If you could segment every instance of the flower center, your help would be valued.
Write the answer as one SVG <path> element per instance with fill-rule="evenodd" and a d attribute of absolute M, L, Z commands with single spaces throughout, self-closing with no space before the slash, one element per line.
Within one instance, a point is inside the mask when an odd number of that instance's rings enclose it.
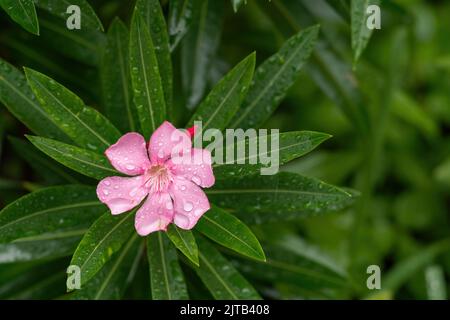
<path fill-rule="evenodd" d="M 171 175 L 169 170 L 163 165 L 154 165 L 147 170 L 145 174 L 145 187 L 149 188 L 151 193 L 158 192 L 162 192 L 167 190 L 171 181 Z"/>

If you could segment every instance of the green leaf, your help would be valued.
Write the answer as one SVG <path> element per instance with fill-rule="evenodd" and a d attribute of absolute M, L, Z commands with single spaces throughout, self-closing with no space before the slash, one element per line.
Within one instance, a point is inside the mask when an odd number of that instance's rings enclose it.
<path fill-rule="evenodd" d="M 152 300 L 181 300 L 188 299 L 187 289 L 179 263 L 175 247 L 173 246 L 168 238 L 160 232 L 154 232 L 147 237 L 147 252 L 150 269 Z"/>
<path fill-rule="evenodd" d="M 55 160 L 71 169 L 89 177 L 99 180 L 112 175 L 122 175 L 112 167 L 108 159 L 103 155 L 71 145 L 59 142 L 54 140 L 33 136 L 27 136 L 33 145 L 46 154 Z"/>
<path fill-rule="evenodd" d="M 236 216 L 247 223 L 257 224 L 271 221 L 284 221 L 342 209 L 352 203 L 355 197 L 348 192 L 315 179 L 288 172 L 281 172 L 275 175 L 269 176 L 258 175 L 218 181 L 211 189 L 205 190 L 210 201 L 224 208 L 236 210 Z"/>
<path fill-rule="evenodd" d="M 120 135 L 119 131 L 102 115 L 94 109 L 86 106 L 78 96 L 50 78 L 36 71 L 26 68 L 25 71 L 28 81 L 31 87 L 42 107 L 58 126 L 63 131 L 75 142 L 81 147 L 84 147 L 101 153 L 112 144 L 116 142 Z"/>
<path fill-rule="evenodd" d="M 203 131 L 212 128 L 221 130 L 225 128 L 238 109 L 246 94 L 252 80 L 255 63 L 255 53 L 252 53 L 233 68 L 212 90 L 198 108 L 190 120 L 188 126 L 192 126 L 195 121 L 203 121 L 202 126 Z"/>
<path fill-rule="evenodd" d="M 136 4 L 136 8 L 141 14 L 146 25 L 149 29 L 155 51 L 160 77 L 165 99 L 165 104 L 169 115 L 171 115 L 173 83 L 172 65 L 168 33 L 165 18 L 159 0 L 138 0 Z"/>
<path fill-rule="evenodd" d="M 78 244 L 81 239 L 82 235 L 87 229 L 83 229 L 58 233 L 47 236 L 39 237 L 39 236 L 22 239 L 8 244 L 0 244 L 0 264 L 6 263 L 51 260 L 72 255 Z"/>
<path fill-rule="evenodd" d="M 198 248 L 196 243 L 195 238 L 191 231 L 187 230 L 183 230 L 179 228 L 174 224 L 170 224 L 167 231 L 167 235 L 174 245 L 191 261 L 196 265 L 199 266 L 198 253 Z"/>
<path fill-rule="evenodd" d="M 314 149 L 320 144 L 332 136 L 323 133 L 308 131 L 300 131 L 296 132 L 290 132 L 278 134 L 271 134 L 267 136 L 266 143 L 271 146 L 262 151 L 259 147 L 253 152 L 250 146 L 256 146 L 263 141 L 260 135 L 258 136 L 241 139 L 232 144 L 228 144 L 222 151 L 223 156 L 230 154 L 237 155 L 234 160 L 234 164 L 229 164 L 225 161 L 222 163 L 215 163 L 212 165 L 216 179 L 225 179 L 229 178 L 233 179 L 237 176 L 244 176 L 259 173 L 263 167 L 268 167 L 261 162 L 261 157 L 269 157 L 273 154 L 274 158 L 277 152 L 276 160 L 277 158 L 280 166 L 287 163 L 292 160 L 302 156 L 308 153 Z M 242 156 L 238 155 L 238 148 L 246 151 Z M 277 141 L 274 139 L 278 139 L 278 148 L 272 145 L 272 141 Z M 238 147 L 243 144 L 246 147 Z"/>
<path fill-rule="evenodd" d="M 35 96 L 29 86 L 23 73 L 5 61 L 0 58 L 0 102 L 4 104 L 13 115 L 33 132 L 39 135 L 51 138 L 55 138 L 67 142 L 71 141 L 64 132 L 56 125 L 54 120 L 46 113 L 38 103 Z"/>
<path fill-rule="evenodd" d="M 39 35 L 39 26 L 36 11 L 33 0 L 0 0 L 0 5 L 12 19 L 28 31 L 34 34 Z"/>
<path fill-rule="evenodd" d="M 258 240 L 252 232 L 247 226 L 234 216 L 223 210 L 213 205 L 212 208 L 205 214 L 202 217 L 197 224 L 196 229 L 209 238 L 216 242 L 241 254 L 257 260 L 265 261 L 265 257 L 264 252 Z"/>
<path fill-rule="evenodd" d="M 12 137 L 9 137 L 8 139 L 16 153 L 24 159 L 35 171 L 39 175 L 51 184 L 58 184 L 69 183 L 76 184 L 82 182 L 81 176 L 76 175 L 73 171 L 67 169 L 67 168 L 52 160 L 41 152 L 28 142 L 23 140 Z"/>
<path fill-rule="evenodd" d="M 79 290 L 76 290 L 70 298 L 73 299 L 103 300 L 112 299 L 121 299 L 125 290 L 131 279 L 133 279 L 137 269 L 137 265 L 143 253 L 143 240 L 135 233 L 120 250 L 116 252 L 110 261 L 105 264 L 101 271 Z"/>
<path fill-rule="evenodd" d="M 197 241 L 199 246 L 200 268 L 194 268 L 198 275 L 215 299 L 222 300 L 236 300 L 243 299 L 250 300 L 260 299 L 260 296 L 247 280 L 237 271 L 229 261 L 225 258 L 207 241 L 201 238 L 197 237 Z"/>
<path fill-rule="evenodd" d="M 219 44 L 223 21 L 224 1 L 206 0 L 194 1 L 195 5 L 193 11 L 192 24 L 182 42 L 181 55 L 182 81 L 184 91 L 187 98 L 187 107 L 191 109 L 199 103 L 202 98 L 207 86 L 207 76 L 210 66 L 215 55 Z"/>
<path fill-rule="evenodd" d="M 130 63 L 132 83 L 134 92 L 134 101 L 137 108 L 142 131 L 145 137 L 149 137 L 158 126 L 164 121 L 166 113 L 166 108 L 160 74 L 154 46 L 152 40 L 150 33 L 138 10 L 135 10 L 132 20 L 131 26 L 130 43 Z"/>
<path fill-rule="evenodd" d="M 90 226 L 95 219 L 104 211 L 104 205 L 98 201 L 94 188 L 85 186 L 69 185 L 42 189 L 22 197 L 10 204 L 0 211 L 0 242 L 9 242 L 16 239 L 50 235 L 55 236 L 59 234 L 69 232 Z"/>
<path fill-rule="evenodd" d="M 169 0 L 169 16 L 168 20 L 170 40 L 171 44 L 171 52 L 175 49 L 180 41 L 185 35 L 189 29 L 192 22 L 193 13 L 195 2 L 200 0 Z"/>
<path fill-rule="evenodd" d="M 79 29 L 69 30 L 66 25 L 66 19 L 62 19 L 47 13 L 44 10 L 39 13 L 39 21 L 41 28 L 41 32 L 39 40 L 40 43 L 45 44 L 46 49 L 50 48 L 63 55 L 90 66 L 97 67 L 100 61 L 101 54 L 104 48 L 106 41 L 106 37 L 104 33 L 93 29 L 83 28 Z M 65 43 L 62 47 L 61 43 Z M 83 19 L 83 12 L 82 14 L 82 21 Z"/>
<path fill-rule="evenodd" d="M 231 127 L 238 128 L 260 127 L 269 118 L 286 94 L 289 89 L 295 82 L 298 77 L 300 70 L 311 54 L 317 40 L 319 30 L 319 26 L 315 26 L 306 29 L 293 36 L 283 45 L 279 51 L 268 59 L 256 69 L 254 82 L 250 88 L 243 107 L 239 111 L 231 122 Z"/>
<path fill-rule="evenodd" d="M 377 0 L 351 0 L 351 38 L 353 53 L 353 60 L 355 64 L 362 54 L 368 43 L 373 32 L 373 29 L 369 29 L 367 26 L 367 21 L 368 15 L 366 11 L 369 5 L 379 5 L 381 1 Z"/>
<path fill-rule="evenodd" d="M 57 16 L 65 20 L 72 14 L 67 12 L 69 6 L 74 5 L 78 6 L 80 8 L 81 16 L 81 29 L 92 29 L 100 31 L 104 31 L 102 24 L 100 20 L 97 16 L 93 8 L 92 8 L 87 0 L 34 0 L 37 6 L 53 15 Z"/>
<path fill-rule="evenodd" d="M 72 258 L 71 265 L 75 265 L 80 267 L 81 276 L 81 285 L 87 283 L 111 258 L 115 252 L 119 250 L 135 231 L 133 226 L 134 222 L 134 211 L 122 214 L 118 216 L 114 216 L 108 211 L 101 216 L 89 229 L 79 244 Z"/>
<path fill-rule="evenodd" d="M 335 271 L 334 268 L 324 264 L 314 256 L 311 256 L 308 252 L 309 248 L 304 243 L 297 250 L 291 250 L 279 245 L 265 245 L 265 250 L 267 258 L 266 262 L 262 263 L 245 260 L 239 260 L 236 265 L 244 274 L 250 278 L 273 282 L 280 282 L 297 285 L 306 290 L 311 291 L 320 291 L 324 289 L 335 288 L 342 288 L 347 286 L 348 282 L 345 275 Z M 300 248 L 304 249 L 307 253 L 301 252 Z"/>
<path fill-rule="evenodd" d="M 106 48 L 103 55 L 100 69 L 105 107 L 106 114 L 113 124 L 123 132 L 138 131 L 139 126 L 137 112 L 132 100 L 131 81 L 131 76 L 129 70 L 129 34 L 127 28 L 119 18 L 115 18 L 112 23 L 108 31 Z"/>
<path fill-rule="evenodd" d="M 246 5 L 246 0 L 231 0 L 231 1 L 233 8 L 234 12 L 236 13 L 241 6 L 245 3 Z"/>

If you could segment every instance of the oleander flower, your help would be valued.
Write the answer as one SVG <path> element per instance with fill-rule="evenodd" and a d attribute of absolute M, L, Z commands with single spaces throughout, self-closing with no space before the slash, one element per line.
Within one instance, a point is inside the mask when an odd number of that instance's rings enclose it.
<path fill-rule="evenodd" d="M 133 132 L 125 134 L 113 145 L 104 152 L 114 168 L 120 172 L 132 177 L 111 176 L 101 180 L 97 187 L 97 195 L 100 200 L 107 205 L 114 216 L 130 210 L 144 202 L 142 206 L 138 209 L 135 218 L 135 227 L 139 235 L 144 236 L 152 232 L 160 230 L 167 230 L 167 226 L 172 222 L 182 229 L 192 229 L 203 214 L 210 209 L 209 201 L 202 188 L 210 187 L 214 184 L 215 180 L 211 165 L 211 153 L 205 149 L 193 148 L 191 139 L 193 135 L 194 127 L 184 131 L 176 129 L 171 123 L 165 121 L 152 135 L 147 147 L 145 139 L 138 133 Z"/>

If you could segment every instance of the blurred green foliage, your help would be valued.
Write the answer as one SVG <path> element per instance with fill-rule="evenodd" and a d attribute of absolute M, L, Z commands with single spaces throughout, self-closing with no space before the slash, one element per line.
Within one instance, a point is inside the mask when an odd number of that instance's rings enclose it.
<path fill-rule="evenodd" d="M 381 1 L 381 30 L 375 30 L 365 50 L 357 62 L 353 63 L 350 2 L 343 0 L 249 0 L 245 1 L 226 1 L 221 14 L 223 18 L 220 41 L 215 49 L 215 34 L 209 34 L 212 48 L 208 53 L 210 60 L 204 62 L 206 87 L 194 92 L 202 96 L 232 67 L 252 52 L 256 52 L 257 65 L 278 50 L 285 40 L 307 26 L 321 24 L 320 42 L 297 81 L 272 117 L 262 127 L 279 128 L 281 132 L 292 130 L 310 130 L 330 133 L 333 137 L 314 152 L 283 167 L 284 171 L 296 172 L 335 184 L 350 187 L 361 192 L 361 197 L 353 208 L 341 212 L 296 221 L 292 223 L 270 223 L 253 227 L 258 238 L 267 243 L 267 252 L 283 252 L 286 247 L 305 255 L 304 241 L 324 252 L 335 261 L 331 265 L 346 270 L 352 282 L 349 289 L 314 292 L 304 283 L 293 281 L 289 273 L 277 272 L 276 254 L 267 271 L 255 261 L 255 266 L 243 265 L 237 257 L 235 264 L 267 298 L 353 298 L 446 299 L 446 292 L 450 292 L 450 96 L 450 3 L 446 1 L 406 0 Z M 97 63 L 105 38 L 99 31 L 72 34 L 54 27 L 55 18 L 39 8 L 40 36 L 30 34 L 11 21 L 4 12 L 0 12 L 0 57 L 18 66 L 25 66 L 41 71 L 75 91 L 89 105 L 100 108 L 101 100 Z M 32 169 L 33 165 L 26 161 L 27 154 L 12 146 L 7 136 L 21 136 L 29 131 L 1 107 L 0 130 L 0 207 L 28 192 L 56 182 Z M 90 2 L 106 27 L 115 16 L 129 22 L 132 5 L 127 0 L 99 0 Z M 176 93 L 194 89 L 183 85 L 179 72 L 183 57 L 183 44 L 173 51 L 175 103 L 181 107 L 199 99 Z M 382 291 L 371 291 L 366 288 L 367 266 L 380 265 L 382 272 Z M 196 277 L 190 277 L 191 297 L 208 298 Z M 51 274 L 39 266 L 21 264 L 14 272 L 33 269 L 36 274 Z M 126 296 L 137 298 L 145 296 L 145 288 L 132 287 Z M 50 298 L 55 283 L 50 280 L 35 289 L 43 289 Z M 172 115 L 178 121 L 190 119 L 191 111 L 185 108 L 183 113 Z M 14 271 L 0 265 L 0 280 Z M 164 10 L 168 16 L 168 1 L 162 1 Z M 339 270 L 332 274 L 339 279 Z"/>

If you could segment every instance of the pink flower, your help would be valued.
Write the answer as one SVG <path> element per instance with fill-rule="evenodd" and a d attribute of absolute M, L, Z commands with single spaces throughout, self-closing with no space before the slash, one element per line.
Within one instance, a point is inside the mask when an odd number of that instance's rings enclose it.
<path fill-rule="evenodd" d="M 144 236 L 155 231 L 167 229 L 168 224 L 172 222 L 182 229 L 192 229 L 203 214 L 210 209 L 209 201 L 201 188 L 211 187 L 215 181 L 211 165 L 211 153 L 205 149 L 192 148 L 191 136 L 193 129 L 186 132 L 177 129 L 170 123 L 166 121 L 152 134 L 147 148 L 146 142 L 140 134 L 132 132 L 124 135 L 104 152 L 115 169 L 131 177 L 124 177 L 114 176 L 103 179 L 97 186 L 97 197 L 108 206 L 112 214 L 116 215 L 130 210 L 138 205 L 146 198 L 142 206 L 138 209 L 135 219 L 135 227 L 139 235 Z"/>

